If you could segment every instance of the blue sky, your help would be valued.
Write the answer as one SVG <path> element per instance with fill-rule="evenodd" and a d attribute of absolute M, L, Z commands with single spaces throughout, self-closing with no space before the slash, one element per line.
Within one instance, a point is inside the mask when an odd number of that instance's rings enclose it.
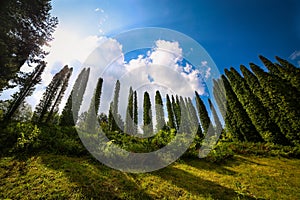
<path fill-rule="evenodd" d="M 83 1 L 77 0 L 53 0 L 53 14 L 58 17 L 62 26 L 83 36 L 88 35 L 99 35 L 103 34 L 107 36 L 113 35 L 133 28 L 150 27 L 160 27 L 172 29 L 183 33 L 193 38 L 202 45 L 214 60 L 218 68 L 222 71 L 224 67 L 237 67 L 241 64 L 247 65 L 250 61 L 260 64 L 258 57 L 259 53 L 274 61 L 275 55 L 288 59 L 291 54 L 300 50 L 300 3 L 296 0 L 266 0 L 262 1 L 258 0 L 245 1 L 237 0 L 230 0 L 224 1 L 220 0 L 202 1 L 163 0 L 157 1 L 129 0 L 87 0 Z"/>

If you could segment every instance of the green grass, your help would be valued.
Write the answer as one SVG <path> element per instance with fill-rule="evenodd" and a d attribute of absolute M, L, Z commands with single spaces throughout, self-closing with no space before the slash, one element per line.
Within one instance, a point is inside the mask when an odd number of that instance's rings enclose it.
<path fill-rule="evenodd" d="M 222 164 L 217 164 L 197 159 L 189 159 L 181 160 L 165 168 L 155 172 L 142 174 L 135 174 L 125 173 L 111 169 L 88 157 L 77 158 L 50 154 L 41 154 L 33 156 L 29 156 L 21 158 L 7 157 L 0 158 L 0 199 L 113 199 L 300 199 L 300 160 L 275 157 L 236 156 Z"/>

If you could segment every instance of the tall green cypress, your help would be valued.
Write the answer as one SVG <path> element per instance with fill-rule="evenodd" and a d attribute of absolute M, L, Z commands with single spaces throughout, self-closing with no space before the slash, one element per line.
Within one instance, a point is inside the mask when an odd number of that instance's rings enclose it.
<path fill-rule="evenodd" d="M 216 135 L 220 135 L 223 131 L 223 128 L 219 118 L 216 110 L 210 99 L 208 99 L 209 104 L 210 108 L 211 109 L 215 124 L 215 129 Z"/>
<path fill-rule="evenodd" d="M 58 113 L 59 107 L 60 104 L 66 90 L 68 86 L 68 83 L 73 71 L 73 68 L 70 68 L 67 73 L 66 72 L 64 79 L 63 77 L 62 85 L 58 94 L 53 104 L 51 109 L 50 110 L 49 114 L 48 114 L 46 119 L 46 123 L 48 123 L 52 120 L 52 116 L 56 113 Z"/>
<path fill-rule="evenodd" d="M 262 139 L 245 110 L 239 101 L 236 95 L 233 91 L 231 86 L 227 78 L 223 75 L 221 77 L 224 84 L 224 86 L 226 90 L 226 98 L 228 106 L 230 110 L 231 113 L 232 111 L 232 116 L 231 116 L 234 120 L 232 124 L 230 125 L 234 127 L 233 133 L 236 138 L 241 141 L 251 141 L 255 142 L 262 141 Z"/>
<path fill-rule="evenodd" d="M 9 121 L 13 116 L 18 109 L 19 107 L 24 101 L 26 97 L 32 95 L 33 92 L 35 88 L 35 86 L 41 82 L 41 76 L 46 66 L 46 64 L 45 62 L 41 62 L 38 66 L 36 66 L 35 70 L 31 73 L 29 75 L 24 82 L 24 83 L 21 84 L 19 92 L 18 92 L 12 96 L 14 97 L 13 101 L 10 104 L 4 118 L 4 121 Z"/>
<path fill-rule="evenodd" d="M 168 93 L 166 96 L 167 114 L 168 112 L 168 120 L 167 124 L 170 129 L 176 129 L 175 122 L 175 118 L 171 102 Z"/>
<path fill-rule="evenodd" d="M 173 95 L 172 96 L 172 106 L 174 113 L 176 125 L 176 129 L 179 130 L 181 121 L 181 110 L 180 108 L 178 96 L 176 94 L 176 101 Z"/>
<path fill-rule="evenodd" d="M 132 87 L 130 87 L 128 97 L 128 103 L 126 112 L 125 127 L 125 133 L 132 133 L 130 134 L 134 133 L 134 105 L 133 107 L 134 100 Z"/>
<path fill-rule="evenodd" d="M 133 117 L 134 125 L 134 134 L 137 134 L 138 132 L 138 104 L 137 97 L 137 93 L 135 90 L 133 94 L 134 98 L 134 104 L 133 113 L 134 111 L 133 115 L 134 119 Z"/>
<path fill-rule="evenodd" d="M 120 84 L 119 80 L 117 80 L 115 86 L 114 95 L 112 103 L 112 113 L 111 130 L 114 131 L 120 131 L 121 121 L 118 111 L 119 96 L 120 90 Z"/>
<path fill-rule="evenodd" d="M 210 128 L 209 128 L 212 124 L 210 119 L 206 108 L 204 104 L 197 91 L 195 91 L 195 95 L 196 105 L 198 112 L 198 113 L 203 130 L 205 136 L 207 134 Z"/>
<path fill-rule="evenodd" d="M 143 110 L 144 108 L 143 117 L 143 130 L 145 135 L 149 135 L 153 133 L 153 126 L 152 115 L 151 102 L 150 97 L 148 91 L 144 92 L 144 97 Z"/>
<path fill-rule="evenodd" d="M 100 105 L 100 100 L 102 91 L 103 79 L 101 78 L 99 78 L 97 82 L 97 84 L 92 98 L 90 104 L 89 109 L 87 113 L 86 124 L 87 124 L 86 129 L 91 132 L 93 133 L 95 131 L 96 127 L 97 117 Z"/>
<path fill-rule="evenodd" d="M 51 82 L 47 87 L 40 102 L 37 106 L 35 111 L 33 115 L 33 121 L 37 122 L 38 123 L 42 123 L 46 121 L 49 121 L 52 116 L 51 112 L 53 113 L 57 108 L 59 104 L 67 85 L 71 71 L 71 69 L 69 69 L 67 65 L 61 70 L 61 71 L 54 75 L 54 76 Z M 47 119 L 44 118 L 48 115 Z"/>
<path fill-rule="evenodd" d="M 280 128 L 282 132 L 289 140 L 295 144 L 300 144 L 300 106 L 298 102 L 293 98 L 294 92 L 292 88 L 286 89 L 287 85 L 276 76 L 273 76 L 265 72 L 255 64 L 251 63 L 250 66 L 252 70 L 256 75 L 261 85 L 265 92 L 268 96 L 274 107 L 276 114 L 279 119 L 277 119 L 277 123 Z"/>
<path fill-rule="evenodd" d="M 276 124 L 271 121 L 269 114 L 264 107 L 262 103 L 252 92 L 245 80 L 241 76 L 234 68 L 230 68 L 230 71 L 224 70 L 229 80 L 233 90 L 237 96 L 238 99 L 246 111 L 253 124 L 264 140 L 268 142 L 273 142 L 277 143 L 282 141 L 282 137 L 277 133 L 280 132 L 279 128 L 275 129 Z"/>
<path fill-rule="evenodd" d="M 198 120 L 197 113 L 196 109 L 193 104 L 191 98 L 188 98 L 186 102 L 188 113 L 189 120 L 190 122 L 190 127 L 192 128 L 190 128 L 193 133 L 196 132 L 196 134 L 200 137 L 198 138 L 203 138 L 203 134 L 201 129 L 200 124 Z"/>
<path fill-rule="evenodd" d="M 62 114 L 60 120 L 60 125 L 63 126 L 74 126 L 76 123 L 78 118 L 78 114 L 82 103 L 84 93 L 85 93 L 86 88 L 88 80 L 90 69 L 91 68 L 86 69 L 84 68 L 79 74 L 73 86 L 71 93 L 68 98 L 65 106 L 62 112 Z"/>
<path fill-rule="evenodd" d="M 156 119 L 156 131 L 159 131 L 165 129 L 166 125 L 164 116 L 163 103 L 161 95 L 159 91 L 156 91 L 155 98 L 155 103 Z"/>

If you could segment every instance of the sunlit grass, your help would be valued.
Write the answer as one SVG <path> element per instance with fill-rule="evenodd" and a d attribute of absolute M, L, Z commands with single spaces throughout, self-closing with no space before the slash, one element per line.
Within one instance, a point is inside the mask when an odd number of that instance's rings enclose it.
<path fill-rule="evenodd" d="M 244 156 L 236 156 L 231 160 L 226 161 L 224 164 L 216 164 L 197 159 L 181 160 L 165 168 L 155 172 L 140 174 L 133 174 L 120 172 L 109 168 L 88 157 L 76 158 L 64 156 L 48 154 L 40 154 L 42 155 L 31 156 L 20 159 L 9 157 L 1 158 L 0 165 L 0 199 L 6 198 L 17 199 L 300 199 L 300 191 L 299 187 L 300 183 L 300 160 L 274 157 L 265 158 L 252 156 L 248 157 Z"/>

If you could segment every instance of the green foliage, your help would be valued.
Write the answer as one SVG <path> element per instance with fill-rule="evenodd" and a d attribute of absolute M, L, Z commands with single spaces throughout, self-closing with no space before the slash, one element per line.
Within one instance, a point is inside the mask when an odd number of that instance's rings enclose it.
<path fill-rule="evenodd" d="M 144 97 L 143 110 L 144 108 L 143 115 L 143 130 L 145 135 L 148 135 L 153 133 L 153 126 L 152 115 L 151 102 L 150 97 L 148 92 L 147 91 L 144 93 Z"/>
<path fill-rule="evenodd" d="M 176 128 L 175 123 L 175 118 L 171 102 L 168 93 L 166 96 L 167 114 L 168 112 L 168 120 L 167 124 L 170 129 L 174 129 Z"/>
<path fill-rule="evenodd" d="M 134 104 L 133 106 L 134 99 L 132 87 L 130 87 L 129 92 L 128 99 L 128 103 L 126 112 L 125 127 L 125 133 L 135 133 L 134 115 Z"/>
<path fill-rule="evenodd" d="M 52 17 L 50 12 L 52 8 L 51 5 L 50 0 L 40 0 L 36 1 L 24 0 L 12 0 L 8 1 L 1 1 L 0 6 L 0 80 L 0 94 L 5 87 L 9 86 L 9 81 L 16 79 L 16 75 L 26 60 L 29 65 L 42 63 L 42 62 L 47 54 L 43 48 L 46 43 L 46 45 L 53 39 L 52 35 L 58 23 L 57 18 Z"/>
<path fill-rule="evenodd" d="M 159 91 L 156 91 L 155 99 L 155 103 L 156 119 L 156 131 L 158 131 L 162 130 L 166 128 L 165 118 L 164 116 L 163 103 L 161 95 Z"/>

